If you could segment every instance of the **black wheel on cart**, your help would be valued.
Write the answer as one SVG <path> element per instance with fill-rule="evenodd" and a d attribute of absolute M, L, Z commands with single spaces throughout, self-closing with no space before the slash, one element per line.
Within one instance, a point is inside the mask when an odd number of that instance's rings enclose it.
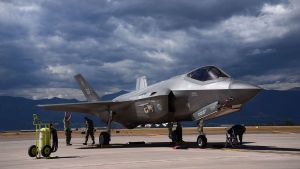
<path fill-rule="evenodd" d="M 43 148 L 41 153 L 43 157 L 49 157 L 52 151 L 51 147 L 49 145 L 45 145 Z"/>
<path fill-rule="evenodd" d="M 29 147 L 28 151 L 28 155 L 31 157 L 36 157 L 38 153 L 37 146 L 35 145 L 33 145 Z"/>

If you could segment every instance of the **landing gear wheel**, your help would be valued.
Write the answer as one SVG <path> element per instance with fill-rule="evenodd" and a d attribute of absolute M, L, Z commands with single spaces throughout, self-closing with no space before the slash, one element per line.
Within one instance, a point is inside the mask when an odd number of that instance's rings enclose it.
<path fill-rule="evenodd" d="M 51 147 L 49 145 L 45 145 L 43 148 L 41 153 L 43 157 L 49 157 L 52 151 Z"/>
<path fill-rule="evenodd" d="M 101 132 L 99 138 L 99 144 L 102 145 L 108 145 L 110 141 L 110 134 L 107 132 Z"/>
<path fill-rule="evenodd" d="M 35 145 L 33 145 L 29 147 L 28 151 L 28 155 L 31 157 L 36 157 L 38 153 L 37 146 Z"/>
<path fill-rule="evenodd" d="M 205 135 L 199 135 L 197 139 L 197 144 L 199 148 L 206 148 L 207 146 L 207 139 Z"/>

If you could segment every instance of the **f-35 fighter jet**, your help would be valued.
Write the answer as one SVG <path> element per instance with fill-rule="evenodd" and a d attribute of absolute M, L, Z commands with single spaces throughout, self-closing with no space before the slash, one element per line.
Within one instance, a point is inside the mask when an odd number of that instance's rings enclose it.
<path fill-rule="evenodd" d="M 63 104 L 41 105 L 38 106 L 48 110 L 74 112 L 79 112 L 94 115 L 98 117 L 107 124 L 107 131 L 100 133 L 99 140 L 99 144 L 106 145 L 110 143 L 110 134 L 112 121 L 119 123 L 128 129 L 132 129 L 139 125 L 163 123 L 168 123 L 169 133 L 169 138 L 174 142 L 182 141 L 182 128 L 179 122 L 186 121 L 197 121 L 199 133 L 197 140 L 197 145 L 201 148 L 205 148 L 207 144 L 207 139 L 203 131 L 204 121 L 222 116 L 234 112 L 239 111 L 245 103 L 255 96 L 262 88 L 245 82 L 235 80 L 222 70 L 215 66 L 205 66 L 193 70 L 187 73 L 173 77 L 164 81 L 148 86 L 145 77 L 138 78 L 135 91 L 122 95 L 110 101 L 101 101 L 100 98 L 93 89 L 79 73 L 75 77 L 88 101 L 86 102 Z M 176 124 L 176 130 L 173 130 L 173 124 Z"/>

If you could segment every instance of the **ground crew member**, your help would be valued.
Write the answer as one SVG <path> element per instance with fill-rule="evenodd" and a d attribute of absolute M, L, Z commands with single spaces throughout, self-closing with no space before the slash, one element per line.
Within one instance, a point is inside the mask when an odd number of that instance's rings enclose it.
<path fill-rule="evenodd" d="M 177 122 L 176 132 L 177 134 L 177 141 L 179 142 L 183 142 L 182 135 L 182 127 L 180 122 Z"/>
<path fill-rule="evenodd" d="M 64 125 L 64 129 L 66 140 L 66 145 L 68 146 L 73 145 L 69 142 L 71 142 L 71 136 L 72 130 L 71 132 L 70 124 L 71 114 L 70 114 L 66 112 L 65 111 L 65 115 L 63 121 Z"/>
<path fill-rule="evenodd" d="M 52 140 L 52 152 L 56 152 L 58 148 L 58 140 L 57 131 L 54 127 L 52 123 L 50 123 L 50 129 Z"/>
<path fill-rule="evenodd" d="M 94 135 L 94 125 L 92 120 L 86 117 L 84 117 L 85 120 L 86 130 L 85 143 L 84 141 L 83 145 L 87 145 L 87 142 L 90 134 L 91 137 L 93 142 L 91 143 L 94 144 L 95 144 Z"/>
<path fill-rule="evenodd" d="M 227 131 L 228 133 L 229 135 L 230 133 L 231 138 L 233 138 L 237 140 L 238 139 L 239 139 L 239 143 L 242 144 L 243 135 L 246 130 L 245 126 L 243 126 L 238 124 L 233 126 Z"/>

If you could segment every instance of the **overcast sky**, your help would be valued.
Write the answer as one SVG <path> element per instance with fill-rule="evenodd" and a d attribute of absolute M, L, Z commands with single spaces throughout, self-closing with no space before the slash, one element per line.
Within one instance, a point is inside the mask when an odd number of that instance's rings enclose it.
<path fill-rule="evenodd" d="M 150 84 L 166 79 L 204 65 L 215 65 L 220 67 L 236 79 L 248 81 L 266 88 L 284 90 L 300 86 L 300 0 L 283 1 L 242 0 L 196 0 L 192 1 L 148 0 L 89 0 L 85 1 L 65 0 L 48 0 L 42 1 L 28 0 L 1 0 L 0 8 L 0 95 L 22 96 L 35 99 L 57 97 L 84 99 L 72 77 L 76 74 L 81 72 L 97 91 L 101 94 L 118 91 L 122 89 L 131 90 L 135 88 L 135 80 L 138 76 L 146 75 Z"/>

